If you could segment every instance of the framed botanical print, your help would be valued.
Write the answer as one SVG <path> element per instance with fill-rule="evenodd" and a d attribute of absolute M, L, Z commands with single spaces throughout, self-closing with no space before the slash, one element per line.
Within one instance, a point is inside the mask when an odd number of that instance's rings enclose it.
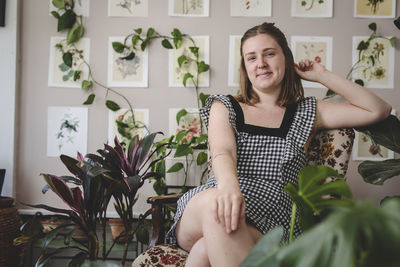
<path fill-rule="evenodd" d="M 209 1 L 211 0 L 168 0 L 168 12 L 169 16 L 195 17 L 208 17 L 209 15 Z"/>
<path fill-rule="evenodd" d="M 332 37 L 324 36 L 291 36 L 291 47 L 295 61 L 296 62 L 302 61 L 307 59 L 321 64 L 325 66 L 327 70 L 332 70 Z M 325 88 L 324 86 L 318 83 L 301 80 L 304 87 L 319 88 Z"/>
<path fill-rule="evenodd" d="M 270 17 L 272 13 L 272 0 L 230 0 L 230 12 L 231 16 L 250 17 Z"/>
<path fill-rule="evenodd" d="M 79 1 L 74 1 L 75 7 L 74 5 L 74 10 L 77 15 L 81 15 L 85 17 L 89 17 L 90 5 L 90 0 L 81 0 Z M 52 3 L 53 0 L 49 0 L 49 13 L 50 15 L 52 11 L 57 11 L 57 9 Z M 62 15 L 61 13 L 60 15 Z"/>
<path fill-rule="evenodd" d="M 294 17 L 320 18 L 325 18 L 334 16 L 333 15 L 333 0 L 291 0 L 291 15 Z"/>
<path fill-rule="evenodd" d="M 120 54 L 115 52 L 112 46 L 112 42 L 123 42 L 125 37 L 109 37 L 108 60 L 108 80 L 107 85 L 111 87 L 148 87 L 148 50 L 142 51 L 138 48 L 135 52 L 135 57 L 132 59 L 122 59 L 122 57 L 129 55 L 130 51 L 126 50 Z"/>
<path fill-rule="evenodd" d="M 229 62 L 228 69 L 229 67 L 228 80 L 228 86 L 233 87 L 239 87 L 240 77 L 240 66 L 241 62 L 240 47 L 241 35 L 230 35 L 229 38 Z"/>
<path fill-rule="evenodd" d="M 147 17 L 148 15 L 148 0 L 108 0 L 108 16 L 115 17 Z"/>
<path fill-rule="evenodd" d="M 376 38 L 369 41 L 369 45 L 367 49 L 362 51 L 363 53 L 360 58 L 359 50 L 357 49 L 362 41 L 366 41 L 370 38 L 367 36 L 353 36 L 352 59 L 352 64 L 357 64 L 352 73 L 352 79 L 355 80 L 359 79 L 363 80 L 365 87 L 369 88 L 386 89 L 394 87 L 394 47 L 392 47 L 390 40 L 391 37 L 381 38 Z"/>
<path fill-rule="evenodd" d="M 354 0 L 354 17 L 365 18 L 395 18 L 396 8 L 396 0 Z"/>

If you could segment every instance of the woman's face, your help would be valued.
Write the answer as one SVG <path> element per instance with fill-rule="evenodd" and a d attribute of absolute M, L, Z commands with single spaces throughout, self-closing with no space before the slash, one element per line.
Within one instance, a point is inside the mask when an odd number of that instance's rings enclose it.
<path fill-rule="evenodd" d="M 243 58 L 248 77 L 253 86 L 253 90 L 258 90 L 262 92 L 272 92 L 276 90 L 280 91 L 283 78 L 285 74 L 285 57 L 281 47 L 279 45 L 270 35 L 264 34 L 259 34 L 246 40 L 242 46 Z"/>

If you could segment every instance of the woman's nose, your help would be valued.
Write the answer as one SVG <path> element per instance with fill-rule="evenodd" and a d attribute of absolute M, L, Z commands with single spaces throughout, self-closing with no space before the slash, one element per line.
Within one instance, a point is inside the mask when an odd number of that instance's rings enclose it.
<path fill-rule="evenodd" d="M 266 60 L 262 57 L 258 60 L 257 64 L 258 68 L 264 68 L 268 65 L 267 64 Z"/>

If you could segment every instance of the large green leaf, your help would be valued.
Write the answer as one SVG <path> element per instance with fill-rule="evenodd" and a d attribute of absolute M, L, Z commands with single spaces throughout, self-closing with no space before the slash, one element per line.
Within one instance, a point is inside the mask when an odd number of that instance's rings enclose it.
<path fill-rule="evenodd" d="M 187 111 L 186 109 L 181 109 L 176 115 L 176 121 L 179 126 L 180 119 L 189 113 Z"/>
<path fill-rule="evenodd" d="M 62 14 L 58 20 L 58 26 L 57 31 L 59 32 L 63 30 L 72 28 L 76 21 L 76 14 L 71 10 L 67 10 L 63 15 Z"/>
<path fill-rule="evenodd" d="M 193 153 L 193 151 L 191 147 L 187 144 L 179 144 L 176 149 L 176 151 L 174 155 L 175 159 L 177 157 L 186 156 Z"/>
<path fill-rule="evenodd" d="M 84 33 L 84 29 L 82 25 L 83 24 L 78 24 L 74 26 L 68 31 L 67 38 L 67 44 L 72 44 L 80 40 Z"/>
<path fill-rule="evenodd" d="M 342 177 L 333 168 L 326 166 L 306 166 L 300 170 L 298 178 L 298 190 L 294 185 L 290 184 L 285 186 L 285 191 L 289 193 L 294 200 L 300 204 L 300 206 L 307 206 L 311 208 L 314 213 L 318 214 L 323 210 L 327 208 L 334 207 L 338 205 L 345 206 L 351 205 L 353 202 L 351 190 Z M 328 183 L 322 183 L 329 177 L 337 179 Z M 332 195 L 336 197 L 331 198 Z"/>
<path fill-rule="evenodd" d="M 65 8 L 65 1 L 63 0 L 52 0 L 52 2 L 53 6 L 59 9 L 61 9 Z"/>
<path fill-rule="evenodd" d="M 394 176 L 400 175 L 400 159 L 391 159 L 383 161 L 365 161 L 361 163 L 358 167 L 358 171 L 363 178 L 365 182 L 372 184 L 378 185 L 382 185 L 386 180 Z"/>
<path fill-rule="evenodd" d="M 397 153 L 400 153 L 400 122 L 398 118 L 394 115 L 390 115 L 384 120 L 376 124 L 369 126 L 360 128 L 356 128 L 357 131 L 360 131 L 366 134 L 372 138 L 374 142 L 387 148 Z"/>
<path fill-rule="evenodd" d="M 167 173 L 171 173 L 176 172 L 184 168 L 184 165 L 180 162 L 178 162 L 176 163 L 167 170 Z"/>
<path fill-rule="evenodd" d="M 283 230 L 280 226 L 270 231 L 263 237 L 259 241 L 253 248 L 248 255 L 245 260 L 241 263 L 240 267 L 255 267 L 257 266 L 262 267 L 266 266 L 271 267 L 279 267 L 276 257 L 278 251 L 279 251 L 282 238 L 283 234 Z"/>
<path fill-rule="evenodd" d="M 311 267 L 318 267 L 322 266 L 327 267 L 350 267 L 359 266 L 365 267 L 388 266 L 399 266 L 400 262 L 399 252 L 400 248 L 400 200 L 389 200 L 380 208 L 374 207 L 372 203 L 366 202 L 359 203 L 352 208 L 339 210 L 329 216 L 320 224 L 304 234 L 288 246 L 279 251 L 277 256 L 280 266 L 300 267 L 304 266 Z M 274 265 L 262 265 L 266 267 Z"/>

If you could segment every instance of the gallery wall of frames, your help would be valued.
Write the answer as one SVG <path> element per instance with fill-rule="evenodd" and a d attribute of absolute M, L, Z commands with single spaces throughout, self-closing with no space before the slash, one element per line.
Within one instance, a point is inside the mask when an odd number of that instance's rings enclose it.
<path fill-rule="evenodd" d="M 363 78 L 366 86 L 391 104 L 395 112 L 400 109 L 400 40 L 393 46 L 389 39 L 393 37 L 400 38 L 400 30 L 392 23 L 400 14 L 400 4 L 395 0 L 374 1 L 366 0 L 192 0 L 83 0 L 76 1 L 76 13 L 83 15 L 84 37 L 76 44 L 79 54 L 71 67 L 63 65 L 61 49 L 68 49 L 59 45 L 66 35 L 57 31 L 56 19 L 49 14 L 55 10 L 50 0 L 36 1 L 21 1 L 21 47 L 20 90 L 18 94 L 18 125 L 16 187 L 16 197 L 21 203 L 48 203 L 50 195 L 43 196 L 40 192 L 44 182 L 39 173 L 51 173 L 62 175 L 67 173 L 57 156 L 64 154 L 75 156 L 77 150 L 83 154 L 93 152 L 107 142 L 111 142 L 116 132 L 114 121 L 121 116 L 127 107 L 119 97 L 95 85 L 96 97 L 92 105 L 83 105 L 89 93 L 81 89 L 82 81 L 73 76 L 74 71 L 79 69 L 83 78 L 89 71 L 82 62 L 89 62 L 93 79 L 125 95 L 133 106 L 136 119 L 146 125 L 150 131 L 161 131 L 168 136 L 190 125 L 194 121 L 189 118 L 178 125 L 175 118 L 178 111 L 183 108 L 196 112 L 196 92 L 189 82 L 185 88 L 182 83 L 184 73 L 177 65 L 177 59 L 182 51 L 165 49 L 157 39 L 145 51 L 137 53 L 135 59 L 129 62 L 120 59 L 112 48 L 112 42 L 121 41 L 136 28 L 153 28 L 161 35 L 170 35 L 174 28 L 193 37 L 201 52 L 200 58 L 210 65 L 210 70 L 199 76 L 199 91 L 208 94 L 236 94 L 239 88 L 240 38 L 247 29 L 263 22 L 274 22 L 286 35 L 296 61 L 307 59 L 318 61 L 334 72 L 345 77 L 358 60 L 364 62 L 352 74 L 352 79 Z M 400 179 L 392 179 L 383 186 L 373 186 L 362 181 L 356 169 L 361 159 L 380 160 L 397 157 L 392 151 L 374 148 L 367 136 L 357 134 L 347 179 L 356 197 L 380 200 L 383 196 L 399 194 Z M 372 22 L 377 23 L 377 34 L 385 37 L 371 44 L 367 56 L 360 59 L 357 48 L 361 41 L 368 39 L 371 33 L 368 25 Z M 323 99 L 327 89 L 316 83 L 304 82 L 306 96 L 313 95 Z M 146 184 L 142 190 L 138 204 L 138 213 L 146 210 L 145 198 L 154 194 L 151 184 Z M 121 102 L 122 109 L 116 112 L 109 111 L 104 104 L 105 98 Z M 368 59 L 377 55 L 380 61 L 372 68 L 368 66 Z"/>

